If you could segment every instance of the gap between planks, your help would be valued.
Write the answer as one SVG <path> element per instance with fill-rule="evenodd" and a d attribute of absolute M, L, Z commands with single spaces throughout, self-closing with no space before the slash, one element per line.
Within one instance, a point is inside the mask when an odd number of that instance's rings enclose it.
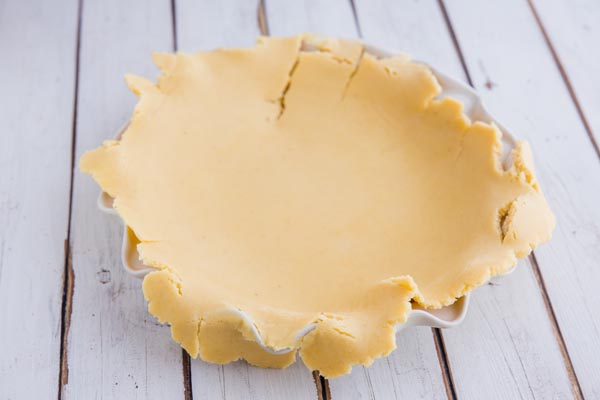
<path fill-rule="evenodd" d="M 357 33 L 359 38 L 363 38 L 362 32 L 361 25 L 360 25 L 358 16 L 355 3 L 355 0 L 349 0 L 351 9 L 355 24 Z"/>
<path fill-rule="evenodd" d="M 177 28 L 176 6 L 176 0 L 172 0 L 170 1 L 170 5 L 172 32 L 172 48 L 175 53 L 178 49 Z"/>
<path fill-rule="evenodd" d="M 185 400 L 193 400 L 193 394 L 191 376 L 191 359 L 188 353 L 182 348 L 182 367 L 183 375 L 184 397 Z"/>
<path fill-rule="evenodd" d="M 432 332 L 436 350 L 438 357 L 441 369 L 447 396 L 449 400 L 456 400 L 457 396 L 452 373 L 451 370 L 443 336 L 441 332 L 440 328 L 432 328 Z"/>
<path fill-rule="evenodd" d="M 329 385 L 327 379 L 320 375 L 320 371 L 312 371 L 313 380 L 317 389 L 317 396 L 318 400 L 327 400 L 331 399 L 331 395 Z"/>
<path fill-rule="evenodd" d="M 533 250 L 529 256 L 532 271 L 538 284 L 541 294 L 555 339 L 559 347 L 571 386 L 573 396 L 577 399 L 584 399 L 583 394 L 570 357 L 562 334 L 549 296 L 534 252 Z M 588 135 L 598 155 L 600 156 L 600 150 L 585 116 L 566 72 L 533 4 L 530 0 L 526 0 L 540 29 L 573 102 L 582 121 Z M 443 0 L 438 0 L 439 5 L 456 51 L 468 82 L 471 87 L 474 87 L 462 50 Z M 443 344 L 443 337 L 440 331 L 440 343 Z M 454 399 L 456 399 L 456 394 L 454 393 Z M 453 385 L 452 381 L 449 382 Z"/>
<path fill-rule="evenodd" d="M 257 21 L 259 29 L 262 35 L 267 36 L 269 35 L 269 29 L 266 15 L 265 8 L 264 0 L 259 0 L 258 2 L 257 15 Z"/>
<path fill-rule="evenodd" d="M 596 139 L 578 98 L 574 88 L 569 77 L 544 25 L 539 14 L 532 1 L 533 0 L 526 0 L 545 41 L 570 96 L 574 104 L 579 117 L 594 148 L 599 158 L 600 156 L 600 145 Z"/>
<path fill-rule="evenodd" d="M 71 228 L 73 197 L 73 191 L 75 160 L 76 140 L 79 82 L 79 73 L 83 0 L 78 1 L 75 54 L 73 110 L 72 114 L 71 137 L 70 174 L 68 211 L 67 222 L 67 236 L 64 243 L 64 251 L 65 259 L 63 275 L 63 291 L 61 311 L 60 345 L 58 387 L 57 396 L 59 400 L 62 398 L 64 385 L 68 384 L 69 373 L 67 352 L 68 350 L 68 336 L 70 328 L 74 282 L 74 273 L 72 263 L 71 244 Z"/>
<path fill-rule="evenodd" d="M 74 282 L 74 274 L 72 264 L 72 258 L 69 240 L 67 237 L 64 243 L 64 250 L 66 258 L 64 270 L 63 293 L 62 299 L 61 322 L 60 358 L 59 362 L 58 397 L 59 400 L 62 398 L 62 390 L 65 385 L 68 384 L 69 374 L 69 370 L 67 360 L 67 340 L 70 327 L 72 308 L 72 302 Z"/>

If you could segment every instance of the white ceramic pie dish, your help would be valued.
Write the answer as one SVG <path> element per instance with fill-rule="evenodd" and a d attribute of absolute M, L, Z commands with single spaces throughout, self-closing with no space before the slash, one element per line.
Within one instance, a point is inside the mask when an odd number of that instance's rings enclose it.
<path fill-rule="evenodd" d="M 476 92 L 470 87 L 460 81 L 440 72 L 425 62 L 413 60 L 428 67 L 436 77 L 442 89 L 440 97 L 451 97 L 461 102 L 464 106 L 463 112 L 472 120 L 487 122 L 493 122 L 502 132 L 502 163 L 505 168 L 511 165 L 510 152 L 516 147 L 516 139 L 500 123 L 495 120 L 485 108 Z M 461 323 L 465 317 L 468 310 L 471 293 L 468 293 L 451 305 L 436 310 L 430 309 L 424 309 L 414 304 L 406 322 L 396 325 L 396 332 L 411 326 L 424 326 L 440 328 L 448 328 L 453 327 Z M 140 261 L 137 249 L 137 239 L 129 227 L 125 225 L 124 229 L 121 253 L 122 264 L 127 272 L 136 277 L 141 278 L 156 269 L 145 265 Z M 276 351 L 265 345 L 251 317 L 241 310 L 233 308 L 229 308 L 225 310 L 238 316 L 246 322 L 253 332 L 256 342 L 266 351 L 273 354 L 288 353 L 292 349 L 283 349 Z M 100 210 L 112 215 L 119 216 L 112 206 L 113 199 L 106 193 L 102 191 L 98 199 L 98 206 Z M 367 44 L 363 44 L 367 53 L 380 57 L 389 57 L 399 53 L 385 50 L 381 48 Z M 296 337 L 301 338 L 314 328 L 315 324 L 310 324 L 297 332 Z M 117 136 L 118 139 L 124 131 L 127 125 L 120 130 Z M 512 272 L 514 268 L 509 271 L 506 275 Z"/>

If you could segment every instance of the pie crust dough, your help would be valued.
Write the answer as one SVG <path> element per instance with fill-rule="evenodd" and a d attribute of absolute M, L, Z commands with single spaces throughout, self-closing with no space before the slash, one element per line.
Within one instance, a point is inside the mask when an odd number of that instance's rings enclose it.
<path fill-rule="evenodd" d="M 260 367 L 284 367 L 295 361 L 297 349 L 307 367 L 331 378 L 349 372 L 352 365 L 367 364 L 395 349 L 395 324 L 405 322 L 414 302 L 433 309 L 448 305 L 493 276 L 507 271 L 522 257 L 550 237 L 555 221 L 535 178 L 529 145 L 520 142 L 512 152 L 508 168 L 501 167 L 501 131 L 493 124 L 469 121 L 457 100 L 439 97 L 441 89 L 430 69 L 403 57 L 379 59 L 363 51 L 359 42 L 303 36 L 259 39 L 257 46 L 249 49 L 223 49 L 193 54 L 154 54 L 154 59 L 162 73 L 157 84 L 136 76 L 126 76 L 127 84 L 140 99 L 123 137 L 83 155 L 80 166 L 114 199 L 114 207 L 139 240 L 138 251 L 144 263 L 157 269 L 146 276 L 142 286 L 152 314 L 171 325 L 173 338 L 192 355 L 214 363 L 227 363 L 241 358 Z M 292 348 L 287 354 L 270 354 L 257 343 L 247 322 L 227 309 L 238 309 L 250 317 L 265 345 L 274 350 Z M 311 324 L 315 327 L 302 337 L 298 332 Z"/>

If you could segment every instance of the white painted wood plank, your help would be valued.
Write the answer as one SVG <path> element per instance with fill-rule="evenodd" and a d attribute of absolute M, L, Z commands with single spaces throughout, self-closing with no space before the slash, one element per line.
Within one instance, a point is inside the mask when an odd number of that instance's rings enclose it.
<path fill-rule="evenodd" d="M 537 157 L 538 174 L 548 199 L 557 215 L 558 223 L 552 241 L 536 250 L 537 259 L 570 356 L 584 395 L 588 398 L 600 398 L 600 343 L 598 339 L 600 332 L 600 271 L 598 264 L 600 251 L 600 164 L 543 37 L 526 2 L 522 0 L 490 2 L 455 0 L 446 3 L 467 63 L 476 87 L 482 88 L 481 92 L 490 109 L 518 135 L 529 140 Z M 490 90 L 482 89 L 489 83 Z"/>
<path fill-rule="evenodd" d="M 329 386 L 333 399 L 446 399 L 447 397 L 433 338 L 433 333 L 430 328 L 422 327 L 416 327 L 397 334 L 397 348 L 389 357 L 377 359 L 370 367 L 355 367 L 349 375 L 329 380 Z"/>
<path fill-rule="evenodd" d="M 542 298 L 539 295 L 532 269 L 528 262 L 521 263 L 515 272 L 494 284 L 485 286 L 476 290 L 467 316 L 463 324 L 455 329 L 444 331 L 444 337 L 459 398 L 477 398 L 485 389 L 486 399 L 541 398 L 565 399 L 572 398 L 571 387 L 562 357 L 548 320 Z"/>
<path fill-rule="evenodd" d="M 223 366 L 206 363 L 199 359 L 191 361 L 192 392 L 195 399 L 249 399 L 253 400 L 282 399 L 317 399 L 317 390 L 310 371 L 299 362 L 283 370 L 269 370 L 253 367 L 244 362 L 237 362 Z M 178 0 L 176 7 L 178 46 L 180 50 L 189 52 L 227 46 L 240 47 L 253 45 L 260 34 L 258 23 L 258 1 L 232 0 L 217 2 L 198 2 L 191 0 Z"/>
<path fill-rule="evenodd" d="M 362 398 L 379 399 L 419 398 L 438 399 L 446 398 L 446 394 L 438 358 L 431 330 L 423 328 L 404 331 L 397 336 L 398 349 L 387 358 L 378 360 L 370 368 L 355 367 L 350 375 L 328 380 L 331 395 L 335 399 L 358 399 Z M 342 37 L 358 37 L 358 32 L 350 2 L 346 1 L 267 1 L 265 5 L 271 35 L 289 35 L 299 32 L 311 32 Z M 369 19 L 368 23 L 375 22 L 375 19 Z"/>
<path fill-rule="evenodd" d="M 306 0 L 302 1 L 290 0 L 265 0 L 265 6 L 270 35 L 285 36 L 308 32 L 327 36 L 353 38 L 358 37 L 358 32 L 349 0 Z"/>
<path fill-rule="evenodd" d="M 410 54 L 413 58 L 428 62 L 438 67 L 445 72 L 459 79 L 465 80 L 460 60 L 453 45 L 438 4 L 434 1 L 422 1 L 418 2 L 407 0 L 392 2 L 385 0 L 355 0 L 358 21 L 365 41 L 392 51 Z"/>
<path fill-rule="evenodd" d="M 68 383 L 64 388 L 63 399 L 113 398 L 117 399 L 152 398 L 184 398 L 181 350 L 170 338 L 168 326 L 161 327 L 147 311 L 141 288 L 141 281 L 125 273 L 121 265 L 120 252 L 122 227 L 119 221 L 100 212 L 95 205 L 100 190 L 92 179 L 75 170 L 71 239 L 74 286 L 71 323 L 67 344 Z M 141 3 L 134 1 L 104 0 L 100 1 L 86 1 L 83 8 L 77 128 L 77 161 L 84 151 L 94 148 L 115 135 L 122 124 L 128 120 L 137 99 L 126 87 L 123 77 L 128 71 L 151 78 L 158 74 L 150 58 L 151 51 L 170 51 L 172 47 L 172 30 L 169 0 L 163 0 Z"/>
<path fill-rule="evenodd" d="M 176 22 L 178 51 L 191 52 L 202 50 L 210 50 L 222 47 L 244 47 L 253 46 L 261 34 L 258 22 L 258 14 L 259 0 L 234 0 L 212 1 L 176 0 Z"/>
<path fill-rule="evenodd" d="M 77 26 L 77 1 L 64 1 L 60 8 L 46 1 L 2 2 L 0 14 L 0 52 L 2 59 L 0 110 L 0 399 L 56 398 L 58 388 L 62 293 L 65 258 L 64 245 L 67 235 L 70 181 L 71 131 L 73 107 L 75 58 Z"/>
<path fill-rule="evenodd" d="M 459 394 L 466 394 L 470 398 L 484 392 L 491 397 L 505 395 L 509 398 L 518 397 L 521 392 L 528 394 L 531 385 L 536 395 L 552 392 L 558 396 L 569 396 L 570 385 L 543 301 L 542 295 L 529 265 L 521 262 L 514 276 L 506 279 L 500 287 L 484 286 L 474 293 L 469 316 L 463 325 L 443 332 L 452 372 Z M 411 54 L 456 77 L 467 80 L 440 8 L 436 2 L 419 2 L 407 1 L 391 3 L 383 1 L 358 1 L 356 5 L 359 20 L 365 40 L 380 45 Z M 517 307 L 511 299 L 519 299 L 529 306 Z M 493 374 L 483 376 L 480 372 L 485 369 L 494 370 Z"/>
<path fill-rule="evenodd" d="M 600 1 L 594 0 L 532 0 L 535 6 L 561 62 L 567 73 L 583 111 L 597 142 L 600 142 L 600 89 L 600 27 Z"/>
<path fill-rule="evenodd" d="M 254 367 L 242 360 L 225 365 L 210 364 L 199 360 L 192 360 L 191 368 L 192 372 L 192 391 L 194 399 L 209 400 L 217 399 L 238 400 L 298 399 L 314 399 L 318 397 L 316 385 L 313 380 L 312 375 L 305 367 L 300 360 L 285 369 L 267 369 Z"/>

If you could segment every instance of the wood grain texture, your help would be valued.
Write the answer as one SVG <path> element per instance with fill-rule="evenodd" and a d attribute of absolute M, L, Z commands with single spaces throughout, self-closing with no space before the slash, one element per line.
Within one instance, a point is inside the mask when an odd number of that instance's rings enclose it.
<path fill-rule="evenodd" d="M 332 399 L 358 399 L 362 398 L 379 399 L 422 398 L 440 399 L 446 397 L 441 371 L 432 335 L 430 329 L 412 329 L 400 333 L 397 338 L 398 349 L 387 358 L 378 360 L 369 368 L 355 367 L 350 375 L 328 380 Z M 301 32 L 311 32 L 319 34 L 353 38 L 358 37 L 358 29 L 355 22 L 350 2 L 344 1 L 267 1 L 265 5 L 267 18 L 272 35 L 289 35 Z M 377 17 L 373 16 L 369 23 L 374 22 Z"/>
<path fill-rule="evenodd" d="M 541 1 L 532 0 L 531 3 L 539 16 L 542 27 L 547 35 L 551 48 L 555 53 L 554 55 L 574 99 L 580 108 L 581 116 L 585 121 L 590 134 L 593 138 L 597 151 L 600 155 L 600 94 L 600 50 L 600 2 L 596 0 L 545 0 Z"/>
<path fill-rule="evenodd" d="M 444 341 L 459 398 L 465 395 L 469 398 L 487 388 L 488 396 L 492 397 L 507 394 L 516 395 L 529 392 L 530 381 L 535 387 L 536 393 L 544 393 L 549 390 L 558 395 L 570 395 L 570 385 L 543 301 L 539 288 L 529 266 L 522 262 L 516 273 L 519 279 L 507 278 L 497 290 L 495 286 L 485 286 L 475 291 L 467 320 L 459 327 L 443 331 Z M 392 3 L 381 1 L 360 1 L 356 3 L 359 20 L 365 40 L 411 54 L 460 79 L 466 80 L 465 72 L 440 8 L 437 3 L 408 1 Z M 478 372 L 483 369 L 495 370 L 481 380 Z M 518 299 L 526 303 L 527 307 L 519 307 L 511 299 Z"/>
<path fill-rule="evenodd" d="M 0 76 L 0 119 L 2 126 L 0 139 L 0 399 L 53 398 L 57 396 L 60 359 L 61 316 L 70 194 L 70 170 L 78 7 L 77 0 L 64 1 L 60 9 L 48 2 L 40 1 L 18 2 L 3 2 L 0 8 L 0 51 L 2 55 L 2 72 Z"/>
<path fill-rule="evenodd" d="M 600 307 L 600 270 L 598 263 L 600 252 L 600 163 L 562 78 L 528 4 L 522 0 L 510 0 L 501 3 L 458 0 L 446 3 L 473 80 L 491 110 L 517 135 L 530 141 L 536 156 L 539 178 L 558 221 L 552 240 L 535 251 L 544 282 L 584 396 L 590 398 L 600 398 L 599 362 L 600 358 L 600 315 L 598 311 Z M 573 393 L 577 395 L 577 382 L 573 382 Z"/>
<path fill-rule="evenodd" d="M 206 363 L 199 359 L 191 360 L 191 369 L 192 391 L 194 399 L 250 399 L 254 400 L 273 399 L 317 399 L 317 390 L 311 372 L 298 362 L 284 370 L 273 370 L 256 368 L 244 362 L 237 362 L 222 366 Z M 253 45 L 260 34 L 258 19 L 258 1 L 232 0 L 216 2 L 199 2 L 188 0 L 179 0 L 176 4 L 176 13 L 178 44 L 180 50 L 189 52 L 201 50 L 208 50 L 218 47 L 243 47 Z"/>
<path fill-rule="evenodd" d="M 141 281 L 127 274 L 123 269 L 120 257 L 122 226 L 119 221 L 100 212 L 95 205 L 100 190 L 92 179 L 75 170 L 71 233 L 72 264 L 74 275 L 71 321 L 67 344 L 68 381 L 63 390 L 63 399 L 113 398 L 117 399 L 152 398 L 183 399 L 183 387 L 181 350 L 170 338 L 169 327 L 159 325 L 147 311 L 141 288 Z M 105 140 L 113 138 L 131 114 L 136 98 L 126 87 L 123 77 L 125 73 L 132 72 L 152 79 L 158 74 L 149 56 L 152 51 L 171 51 L 171 31 L 170 4 L 168 0 L 158 0 L 142 4 L 136 1 L 104 0 L 85 2 L 83 7 L 79 74 L 76 155 L 78 160 L 82 153 L 99 145 Z"/>

